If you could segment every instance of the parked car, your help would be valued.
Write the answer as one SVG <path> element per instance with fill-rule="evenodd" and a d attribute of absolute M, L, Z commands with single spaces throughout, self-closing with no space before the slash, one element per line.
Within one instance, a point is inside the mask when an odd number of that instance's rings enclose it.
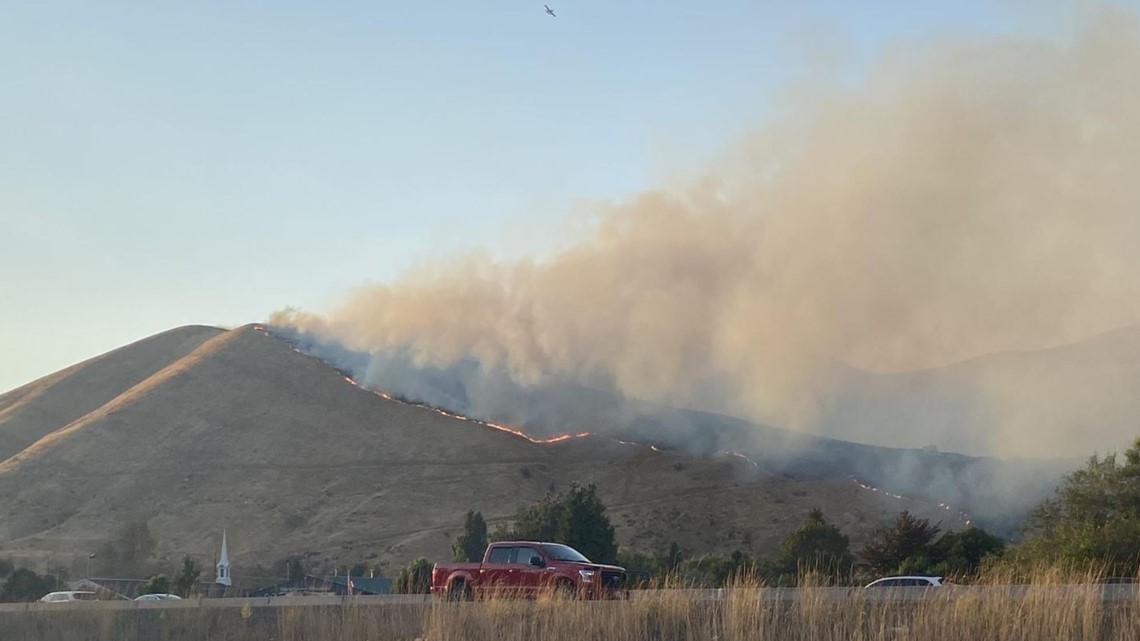
<path fill-rule="evenodd" d="M 98 600 L 96 594 L 90 591 L 62 591 L 50 593 L 41 598 L 39 602 L 50 603 L 59 603 L 85 601 L 94 601 Z"/>
<path fill-rule="evenodd" d="M 623 598 L 629 595 L 626 589 L 626 572 L 624 568 L 594 563 L 572 548 L 561 544 L 529 541 L 494 542 L 487 547 L 482 563 L 440 563 L 433 566 L 431 593 L 436 596 L 457 600 L 503 596 L 532 598 L 545 591 L 565 596 L 592 599 Z"/>
<path fill-rule="evenodd" d="M 136 601 L 153 601 L 176 600 L 181 600 L 181 597 L 173 594 L 157 593 L 152 594 L 147 594 L 139 596 L 134 599 Z"/>
<path fill-rule="evenodd" d="M 897 576 L 880 578 L 865 586 L 867 588 L 906 587 L 940 587 L 944 585 L 943 577 L 927 576 Z"/>

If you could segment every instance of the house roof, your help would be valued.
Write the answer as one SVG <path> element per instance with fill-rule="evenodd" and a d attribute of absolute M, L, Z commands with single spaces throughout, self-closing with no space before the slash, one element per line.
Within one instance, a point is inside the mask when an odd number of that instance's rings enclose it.
<path fill-rule="evenodd" d="M 131 599 L 139 587 L 145 584 L 148 580 L 138 579 L 106 578 L 84 578 L 69 583 L 69 590 L 86 590 L 93 591 L 103 596 L 110 596 L 125 599 Z"/>
<path fill-rule="evenodd" d="M 132 599 L 137 593 L 138 589 L 150 581 L 145 579 L 104 578 L 92 578 L 73 581 L 69 585 L 69 590 L 90 590 L 102 595 L 125 599 Z M 197 590 L 198 594 L 203 597 L 210 598 L 244 596 L 252 590 L 226 586 L 207 580 L 198 582 Z"/>
<path fill-rule="evenodd" d="M 354 577 L 352 579 L 355 592 L 359 594 L 391 594 L 391 579 L 380 577 Z M 341 575 L 335 576 L 329 575 L 308 575 L 305 580 L 324 583 L 338 592 L 346 591 L 347 576 Z"/>

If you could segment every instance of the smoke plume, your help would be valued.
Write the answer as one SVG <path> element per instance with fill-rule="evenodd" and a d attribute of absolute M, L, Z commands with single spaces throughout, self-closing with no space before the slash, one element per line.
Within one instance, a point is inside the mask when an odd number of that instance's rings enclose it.
<path fill-rule="evenodd" d="M 387 283 L 362 285 L 329 314 L 285 309 L 270 322 L 366 383 L 413 398 L 521 423 L 572 420 L 573 410 L 558 403 L 598 392 L 665 406 L 713 410 L 804 432 L 843 434 L 843 407 L 852 380 L 949 365 L 984 355 L 1057 346 L 1138 322 L 1140 309 L 1140 39 L 1133 16 L 1107 11 L 1065 44 L 1010 38 L 917 44 L 885 51 L 857 86 L 802 81 L 782 99 L 780 114 L 686 186 L 649 191 L 599 211 L 589 237 L 548 256 L 508 263 L 475 257 L 439 261 Z M 952 443 L 960 449 L 1003 454 L 1063 454 L 1072 442 L 1043 446 L 1037 426 L 999 419 L 982 431 L 949 419 L 925 434 L 921 424 L 869 423 L 860 437 L 871 442 Z M 956 416 L 1010 415 L 990 407 L 1005 397 L 989 388 L 971 390 L 943 409 Z M 1052 435 L 1092 447 L 1069 426 L 1054 426 Z M 1112 428 L 1093 443 L 1122 443 L 1126 437 Z M 1018 380 L 989 381 L 979 385 L 1018 386 Z M 595 418 L 614 421 L 626 408 Z"/>

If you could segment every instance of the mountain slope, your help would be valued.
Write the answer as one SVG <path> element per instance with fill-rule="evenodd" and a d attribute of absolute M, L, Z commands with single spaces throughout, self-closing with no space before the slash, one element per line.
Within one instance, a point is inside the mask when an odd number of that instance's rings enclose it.
<path fill-rule="evenodd" d="M 969 453 L 1050 457 L 1087 456 L 1093 452 L 1124 449 L 1140 432 L 1136 421 L 1140 408 L 1140 338 L 1140 325 L 1113 331 L 1075 344 L 1029 352 L 995 354 L 937 369 L 882 375 L 849 370 L 823 405 L 821 432 L 833 437 L 869 443 L 913 447 L 936 443 L 940 448 Z"/>
<path fill-rule="evenodd" d="M 0 395 L 0 461 L 7 459 L 57 429 L 104 405 L 123 392 L 196 348 L 203 342 L 225 331 L 218 328 L 201 326 L 187 326 L 161 333 L 88 360 Z"/>
<path fill-rule="evenodd" d="M 700 455 L 734 451 L 747 456 L 766 471 L 801 478 L 849 479 L 855 477 L 898 494 L 931 496 L 970 512 L 986 526 L 1013 536 L 1025 514 L 1054 488 L 1062 473 L 1079 464 L 1079 460 L 1002 460 L 944 452 L 915 443 L 919 420 L 938 416 L 938 407 L 903 387 L 857 392 L 825 419 L 822 431 L 843 434 L 855 427 L 859 437 L 846 440 L 776 428 L 712 412 L 692 410 L 626 398 L 615 392 L 586 386 L 554 376 L 524 385 L 500 368 L 485 368 L 470 358 L 448 365 L 422 364 L 405 354 L 373 354 L 354 351 L 333 340 L 276 326 L 272 331 L 305 353 L 312 354 L 373 389 L 497 423 L 523 426 L 529 434 L 542 435 L 586 431 L 617 439 L 643 442 Z M 916 420 L 897 426 L 875 417 L 860 425 L 859 403 L 872 403 L 880 399 L 899 404 L 915 403 Z M 974 421 L 961 407 L 951 407 L 943 412 L 949 421 Z M 842 382 L 860 382 L 861 371 L 840 368 L 836 378 Z"/>
<path fill-rule="evenodd" d="M 415 557 L 447 558 L 466 509 L 479 509 L 494 523 L 555 487 L 574 481 L 597 483 L 624 546 L 658 551 L 674 540 L 690 550 L 767 552 L 816 505 L 858 541 L 905 507 L 953 525 L 961 519 L 926 500 L 903 500 L 863 489 L 850 479 L 795 478 L 760 471 L 737 457 L 664 452 L 594 436 L 545 446 L 491 428 L 383 398 L 356 386 L 335 371 L 251 326 L 226 332 L 215 332 L 190 352 L 169 361 L 95 409 L 59 425 L 0 466 L 0 555 L 60 562 L 81 561 L 125 522 L 146 520 L 159 543 L 158 555 L 171 561 L 189 552 L 209 567 L 222 528 L 228 530 L 234 564 L 266 563 L 289 554 L 310 552 L 315 566 L 369 560 L 394 566 Z M 26 391 L 15 403 L 29 401 Z"/>

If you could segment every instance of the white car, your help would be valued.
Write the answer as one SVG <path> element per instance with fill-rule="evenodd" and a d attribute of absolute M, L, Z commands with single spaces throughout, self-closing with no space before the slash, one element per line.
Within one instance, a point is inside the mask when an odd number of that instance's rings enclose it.
<path fill-rule="evenodd" d="M 85 591 L 62 591 L 50 593 L 41 598 L 39 602 L 50 603 L 59 603 L 85 601 L 94 601 L 98 600 L 95 592 Z"/>
<path fill-rule="evenodd" d="M 181 597 L 173 594 L 157 593 L 153 594 L 147 594 L 139 596 L 134 599 L 136 601 L 154 601 L 177 600 L 181 600 Z"/>
<path fill-rule="evenodd" d="M 942 577 L 926 576 L 897 576 L 880 578 L 865 586 L 865 588 L 909 587 L 940 587 L 944 585 Z"/>

